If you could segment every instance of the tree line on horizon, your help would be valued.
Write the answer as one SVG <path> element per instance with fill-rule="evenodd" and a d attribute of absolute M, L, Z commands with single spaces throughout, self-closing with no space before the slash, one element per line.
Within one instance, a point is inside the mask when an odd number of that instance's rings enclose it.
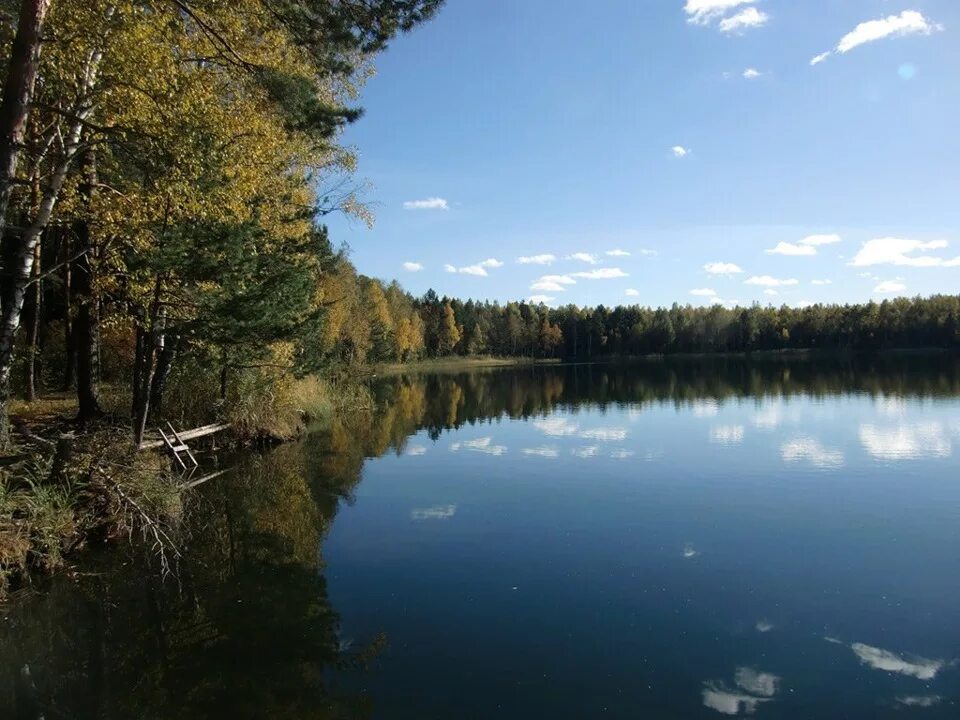
<path fill-rule="evenodd" d="M 398 285 L 356 275 L 348 260 L 341 256 L 342 270 L 354 284 L 352 296 L 340 310 L 343 322 L 327 326 L 326 363 L 352 363 L 403 362 L 416 359 L 484 355 L 540 359 L 589 360 L 657 354 L 773 351 L 790 349 L 869 350 L 904 348 L 960 348 L 960 296 L 936 295 L 926 298 L 898 298 L 860 304 L 816 304 L 801 308 L 755 304 L 745 307 L 673 305 L 655 308 L 632 305 L 582 307 L 572 304 L 556 307 L 524 302 L 483 302 L 438 296 L 432 289 L 417 299 Z"/>

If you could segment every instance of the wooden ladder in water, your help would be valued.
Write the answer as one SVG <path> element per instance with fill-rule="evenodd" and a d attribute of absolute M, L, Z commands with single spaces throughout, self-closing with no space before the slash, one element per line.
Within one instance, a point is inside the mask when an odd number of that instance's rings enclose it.
<path fill-rule="evenodd" d="M 170 437 L 165 433 L 163 428 L 157 427 L 164 444 L 184 471 L 198 467 L 198 462 L 188 446 L 181 438 L 172 425 L 168 422 L 166 423 L 170 433 Z M 190 462 L 189 467 L 183 458 L 182 454 L 186 455 Z"/>

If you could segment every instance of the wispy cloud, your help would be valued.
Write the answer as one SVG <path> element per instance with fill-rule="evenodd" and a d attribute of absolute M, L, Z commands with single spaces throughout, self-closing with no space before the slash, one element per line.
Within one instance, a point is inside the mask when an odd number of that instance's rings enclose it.
<path fill-rule="evenodd" d="M 781 279 L 766 275 L 760 276 L 753 276 L 746 280 L 744 284 L 768 287 L 776 287 L 797 285 L 799 281 L 793 278 L 787 279 Z"/>
<path fill-rule="evenodd" d="M 704 270 L 711 275 L 730 275 L 742 273 L 744 271 L 739 266 L 733 263 L 721 262 L 712 262 L 704 265 Z"/>
<path fill-rule="evenodd" d="M 449 264 L 444 265 L 444 272 L 465 274 L 477 276 L 488 276 L 487 269 L 492 269 L 502 267 L 505 263 L 495 258 L 489 258 L 476 264 L 460 267 Z"/>
<path fill-rule="evenodd" d="M 410 511 L 410 515 L 411 519 L 416 521 L 429 520 L 445 520 L 455 516 L 457 505 L 451 504 L 449 505 L 439 505 L 423 508 L 416 508 Z"/>
<path fill-rule="evenodd" d="M 747 29 L 760 27 L 766 24 L 770 17 L 764 12 L 754 7 L 748 7 L 733 15 L 722 20 L 719 24 L 719 30 L 724 33 L 728 33 L 741 32 Z"/>
<path fill-rule="evenodd" d="M 873 292 L 879 294 L 891 294 L 905 291 L 907 287 L 904 283 L 898 280 L 886 280 L 880 282 L 874 287 Z"/>
<path fill-rule="evenodd" d="M 559 456 L 559 452 L 556 448 L 547 446 L 540 446 L 535 448 L 527 448 L 523 449 L 523 454 L 530 456 L 534 456 L 555 459 Z"/>
<path fill-rule="evenodd" d="M 575 435 L 579 430 L 579 425 L 562 416 L 554 416 L 534 421 L 533 426 L 545 434 L 552 437 L 559 437 Z"/>
<path fill-rule="evenodd" d="M 433 197 L 419 200 L 405 201 L 403 204 L 404 209 L 411 210 L 449 210 L 448 200 L 440 197 Z"/>
<path fill-rule="evenodd" d="M 817 440 L 807 437 L 798 437 L 781 445 L 781 456 L 784 461 L 791 463 L 801 461 L 806 461 L 819 468 L 835 468 L 844 465 L 844 456 L 842 452 L 837 450 L 830 450 L 821 445 Z"/>
<path fill-rule="evenodd" d="M 524 256 L 517 258 L 517 263 L 522 264 L 549 265 L 557 260 L 556 256 L 552 254 L 537 254 L 539 255 L 528 256 Z"/>
<path fill-rule="evenodd" d="M 619 268 L 601 268 L 594 270 L 571 273 L 571 277 L 594 280 L 601 279 L 612 279 L 628 277 L 629 275 Z"/>
<path fill-rule="evenodd" d="M 932 659 L 916 656 L 903 656 L 893 652 L 861 643 L 853 643 L 849 646 L 860 661 L 873 669 L 900 674 L 923 680 L 932 680 L 947 663 L 944 659 Z"/>
<path fill-rule="evenodd" d="M 542 294 L 536 294 L 538 295 L 533 295 L 527 298 L 527 303 L 536 305 L 537 304 L 541 304 L 548 305 L 554 302 L 556 298 L 555 297 Z"/>
<path fill-rule="evenodd" d="M 406 448 L 405 454 L 411 456 L 421 456 L 427 453 L 427 447 L 422 445 L 411 445 Z"/>
<path fill-rule="evenodd" d="M 703 25 L 709 24 L 719 19 L 732 10 L 743 5 L 749 5 L 757 0 L 687 0 L 684 9 L 688 16 L 688 22 Z"/>
<path fill-rule="evenodd" d="M 449 447 L 451 452 L 456 452 L 463 448 L 467 450 L 496 456 L 500 456 L 506 453 L 507 447 L 500 445 L 494 445 L 491 437 L 484 437 L 475 439 L 452 443 Z"/>
<path fill-rule="evenodd" d="M 745 69 L 742 74 L 743 78 L 749 80 L 757 79 L 762 76 L 761 72 L 755 68 L 750 67 Z"/>
<path fill-rule="evenodd" d="M 832 280 L 826 279 L 815 279 L 811 281 L 811 284 L 821 286 L 828 285 L 832 284 Z"/>
<path fill-rule="evenodd" d="M 640 297 L 640 291 L 634 288 L 629 288 L 625 290 L 625 295 L 629 297 Z"/>
<path fill-rule="evenodd" d="M 696 288 L 691 290 L 690 289 L 690 294 L 695 296 L 708 297 L 714 297 L 718 294 L 714 289 L 710 288 Z"/>
<path fill-rule="evenodd" d="M 727 445 L 740 443 L 744 440 L 745 434 L 745 428 L 741 425 L 718 425 L 710 428 L 709 439 L 711 443 Z"/>
<path fill-rule="evenodd" d="M 769 254 L 777 254 L 791 256 L 812 256 L 817 254 L 817 247 L 829 244 L 841 242 L 840 236 L 835 234 L 819 234 L 808 236 L 802 239 L 798 243 L 784 242 L 779 242 L 774 248 L 765 250 Z"/>
<path fill-rule="evenodd" d="M 943 249 L 949 245 L 946 240 L 921 241 L 914 239 L 884 237 L 869 240 L 863 244 L 857 254 L 849 264 L 853 266 L 869 266 L 883 264 L 914 267 L 951 267 L 960 266 L 960 256 L 949 258 L 915 253 L 919 251 Z"/>
<path fill-rule="evenodd" d="M 851 31 L 842 37 L 834 49 L 822 53 L 811 59 L 810 64 L 816 65 L 824 61 L 832 54 L 844 54 L 862 45 L 886 38 L 917 34 L 928 35 L 936 31 L 942 30 L 943 26 L 929 20 L 916 10 L 906 10 L 897 15 L 890 15 L 886 17 L 860 23 Z"/>
<path fill-rule="evenodd" d="M 630 252 L 620 249 L 613 249 L 605 252 L 606 256 L 619 257 L 627 257 L 632 256 Z"/>
<path fill-rule="evenodd" d="M 776 296 L 779 294 L 778 291 L 771 288 L 767 288 L 762 292 L 766 295 L 771 296 Z"/>
<path fill-rule="evenodd" d="M 771 701 L 778 692 L 781 678 L 773 673 L 761 672 L 749 667 L 738 667 L 735 674 L 736 688 L 730 688 L 721 682 L 705 682 L 702 691 L 702 701 L 704 706 L 726 715 L 750 715 L 755 713 L 760 703 Z"/>
<path fill-rule="evenodd" d="M 887 461 L 915 460 L 925 458 L 946 458 L 952 455 L 952 442 L 944 425 L 938 422 L 904 423 L 891 426 L 876 425 L 867 423 L 859 426 L 859 439 L 866 452 L 875 459 Z"/>
<path fill-rule="evenodd" d="M 585 430 L 580 433 L 580 438 L 596 440 L 603 442 L 610 442 L 621 441 L 625 439 L 627 435 L 627 429 L 622 427 L 609 427 L 605 428 L 596 428 Z"/>
<path fill-rule="evenodd" d="M 417 262 L 407 261 L 402 264 L 403 269 L 409 272 L 418 272 L 423 270 L 423 265 Z"/>
<path fill-rule="evenodd" d="M 671 151 L 674 157 L 678 158 L 682 158 L 686 156 L 691 152 L 690 149 L 680 145 L 676 145 L 671 148 Z"/>
<path fill-rule="evenodd" d="M 591 264 L 597 264 L 599 261 L 597 257 L 593 254 L 584 252 L 576 252 L 568 255 L 566 259 L 571 260 L 575 260 Z"/>
<path fill-rule="evenodd" d="M 565 285 L 570 285 L 576 283 L 575 279 L 569 275 L 544 275 L 529 286 L 531 290 L 545 292 L 558 292 L 566 290 Z"/>

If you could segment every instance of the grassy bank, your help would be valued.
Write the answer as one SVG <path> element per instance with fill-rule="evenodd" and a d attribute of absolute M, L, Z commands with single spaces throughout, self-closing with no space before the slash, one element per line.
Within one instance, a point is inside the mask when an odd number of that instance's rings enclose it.
<path fill-rule="evenodd" d="M 142 541 L 145 548 L 157 555 L 160 568 L 169 568 L 177 554 L 178 532 L 187 492 L 178 473 L 172 471 L 170 459 L 160 451 L 135 451 L 125 400 L 129 393 L 124 387 L 103 387 L 100 395 L 105 416 L 94 427 L 78 428 L 73 421 L 78 409 L 72 395 L 54 392 L 29 403 L 20 401 L 13 404 L 15 443 L 0 460 L 0 600 L 36 575 L 64 569 L 79 549 L 120 539 Z M 354 378 L 272 377 L 250 374 L 236 380 L 225 398 L 220 398 L 208 382 L 185 385 L 164 404 L 164 417 L 183 429 L 217 420 L 231 424 L 230 439 L 238 445 L 258 440 L 284 441 L 303 435 L 310 426 L 325 424 L 336 415 L 369 408 L 372 402 L 365 386 Z"/>
<path fill-rule="evenodd" d="M 556 359 L 537 359 L 526 357 L 507 357 L 477 356 L 473 357 L 452 356 L 440 358 L 433 358 L 403 363 L 384 363 L 371 366 L 368 370 L 368 374 L 385 375 L 394 375 L 413 372 L 457 372 L 483 368 L 509 367 L 529 365 L 554 364 L 561 363 Z"/>

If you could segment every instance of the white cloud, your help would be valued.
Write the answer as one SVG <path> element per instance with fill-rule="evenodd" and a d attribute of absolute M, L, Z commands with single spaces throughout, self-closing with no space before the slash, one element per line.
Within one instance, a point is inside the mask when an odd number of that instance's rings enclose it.
<path fill-rule="evenodd" d="M 760 672 L 748 667 L 741 667 L 736 670 L 735 678 L 736 684 L 742 689 L 756 696 L 769 698 L 774 696 L 777 692 L 780 680 L 779 676 L 770 673 Z"/>
<path fill-rule="evenodd" d="M 435 209 L 445 210 L 449 209 L 448 202 L 445 198 L 433 197 L 420 200 L 406 201 L 403 204 L 404 209 L 411 210 L 437 210 Z"/>
<path fill-rule="evenodd" d="M 658 253 L 658 251 L 651 249 L 642 249 L 638 251 L 641 255 L 650 256 L 656 256 Z"/>
<path fill-rule="evenodd" d="M 791 256 L 811 256 L 817 254 L 816 248 L 808 245 L 795 244 L 787 242 L 779 242 L 775 247 L 764 251 L 768 254 L 777 254 Z"/>
<path fill-rule="evenodd" d="M 579 431 L 579 425 L 563 417 L 556 416 L 534 421 L 533 426 L 548 436 L 559 437 L 574 435 Z"/>
<path fill-rule="evenodd" d="M 599 446 L 591 446 L 573 450 L 572 454 L 580 458 L 584 458 L 595 457 L 599 450 Z"/>
<path fill-rule="evenodd" d="M 886 264 L 915 267 L 949 267 L 960 266 L 960 256 L 949 259 L 928 255 L 916 255 L 916 251 L 943 249 L 948 246 L 948 242 L 944 240 L 923 241 L 912 239 L 885 237 L 872 239 L 864 243 L 850 264 L 858 267 Z"/>
<path fill-rule="evenodd" d="M 598 260 L 596 256 L 592 254 L 584 252 L 576 252 L 578 253 L 573 253 L 565 259 L 572 260 L 576 260 L 584 262 L 590 264 L 597 264 Z"/>
<path fill-rule="evenodd" d="M 547 458 L 556 458 L 559 456 L 559 452 L 556 448 L 545 446 L 541 446 L 536 448 L 525 448 L 523 451 L 524 454 L 530 456 L 535 456 Z"/>
<path fill-rule="evenodd" d="M 714 417 L 719 413 L 719 403 L 713 399 L 706 399 L 702 400 L 696 400 L 691 403 L 691 408 L 694 416 L 699 418 Z"/>
<path fill-rule="evenodd" d="M 754 7 L 748 7 L 735 14 L 722 20 L 719 24 L 719 31 L 726 33 L 742 31 L 749 28 L 761 27 L 766 24 L 769 19 L 768 15 Z"/>
<path fill-rule="evenodd" d="M 551 264 L 557 260 L 556 256 L 552 254 L 539 254 L 532 256 L 523 256 L 518 258 L 517 261 L 520 264 L 528 264 L 547 265 Z"/>
<path fill-rule="evenodd" d="M 632 297 L 636 297 L 640 296 L 640 294 L 639 290 L 632 288 L 628 288 L 625 292 L 626 296 Z"/>
<path fill-rule="evenodd" d="M 952 456 L 952 443 L 945 427 L 939 422 L 905 423 L 893 426 L 883 427 L 872 424 L 862 424 L 859 429 L 859 438 L 865 450 L 875 459 L 886 461 L 913 460 L 924 458 L 944 458 Z"/>
<path fill-rule="evenodd" d="M 915 10 L 906 10 L 897 15 L 890 15 L 886 17 L 860 23 L 851 31 L 842 37 L 834 49 L 816 56 L 811 61 L 811 65 L 815 65 L 823 61 L 833 53 L 844 54 L 862 45 L 882 39 L 915 34 L 927 35 L 943 29 L 942 25 L 930 21 L 919 12 Z"/>
<path fill-rule="evenodd" d="M 623 271 L 619 268 L 602 268 L 590 271 L 571 273 L 571 277 L 587 279 L 611 279 L 628 277 L 628 274 Z"/>
<path fill-rule="evenodd" d="M 786 462 L 794 462 L 806 460 L 816 467 L 823 468 L 835 468 L 844 465 L 844 456 L 841 451 L 825 449 L 817 440 L 807 437 L 800 437 L 781 445 L 781 457 Z"/>
<path fill-rule="evenodd" d="M 931 707 L 940 703 L 944 699 L 938 695 L 922 695 L 920 696 L 900 696 L 896 698 L 896 702 L 907 707 Z"/>
<path fill-rule="evenodd" d="M 775 290 L 771 288 L 767 288 L 762 292 L 766 295 L 773 296 L 777 296 L 779 293 Z"/>
<path fill-rule="evenodd" d="M 815 279 L 811 281 L 813 285 L 823 286 L 824 285 L 828 285 L 832 284 L 832 281 L 828 279 Z"/>
<path fill-rule="evenodd" d="M 704 268 L 709 275 L 729 275 L 742 273 L 743 271 L 739 266 L 733 263 L 719 262 L 713 262 L 705 264 Z"/>
<path fill-rule="evenodd" d="M 710 428 L 709 441 L 716 444 L 736 444 L 742 442 L 745 436 L 745 428 L 741 425 L 719 425 Z"/>
<path fill-rule="evenodd" d="M 771 287 L 790 286 L 799 284 L 797 279 L 780 279 L 767 275 L 762 276 L 753 276 L 746 280 L 744 284 Z"/>
<path fill-rule="evenodd" d="M 618 449 L 611 452 L 610 457 L 616 459 L 627 459 L 634 456 L 635 452 L 631 450 L 623 449 Z"/>
<path fill-rule="evenodd" d="M 801 299 L 792 303 L 792 306 L 799 309 L 807 308 L 813 306 L 815 303 L 811 300 Z"/>
<path fill-rule="evenodd" d="M 755 414 L 753 418 L 753 425 L 758 429 L 767 431 L 772 430 L 779 426 L 782 421 L 782 417 L 779 405 L 768 404 Z"/>
<path fill-rule="evenodd" d="M 826 51 L 828 52 L 821 53 L 813 57 L 810 62 L 810 66 L 814 66 L 822 62 L 828 58 L 832 53 L 831 51 Z"/>
<path fill-rule="evenodd" d="M 743 78 L 750 80 L 759 78 L 763 74 L 756 69 L 751 67 L 744 70 L 742 74 Z"/>
<path fill-rule="evenodd" d="M 880 294 L 891 294 L 904 291 L 907 287 L 904 283 L 897 280 L 886 280 L 879 283 L 874 287 L 873 292 Z"/>
<path fill-rule="evenodd" d="M 750 4 L 757 0 L 687 0 L 685 4 L 684 9 L 688 16 L 688 21 L 695 24 L 706 25 L 718 19 L 731 10 L 743 5 Z"/>
<path fill-rule="evenodd" d="M 684 547 L 683 552 L 683 557 L 687 559 L 691 559 L 698 556 L 700 554 L 691 543 L 687 543 Z"/>
<path fill-rule="evenodd" d="M 591 439 L 603 442 L 610 442 L 621 441 L 625 439 L 627 435 L 627 429 L 622 427 L 610 427 L 606 428 L 596 428 L 586 430 L 580 433 L 580 437 L 584 439 Z"/>
<path fill-rule="evenodd" d="M 904 657 L 890 651 L 860 643 L 853 643 L 850 647 L 861 662 L 874 669 L 901 674 L 923 680 L 932 680 L 946 664 L 945 660 L 923 658 L 918 656 Z"/>
<path fill-rule="evenodd" d="M 417 262 L 407 261 L 402 264 L 403 269 L 409 272 L 418 272 L 423 270 L 423 265 Z"/>
<path fill-rule="evenodd" d="M 717 295 L 716 291 L 710 288 L 696 288 L 690 290 L 690 294 L 695 296 L 710 297 L 714 297 Z"/>
<path fill-rule="evenodd" d="M 441 520 L 445 520 L 454 516 L 458 505 L 450 504 L 452 505 L 438 505 L 425 508 L 418 508 L 411 510 L 410 515 L 411 519 L 416 521 L 437 519 Z"/>
<path fill-rule="evenodd" d="M 444 265 L 444 271 L 451 273 L 458 273 L 484 277 L 488 275 L 487 270 L 502 267 L 505 263 L 495 258 L 489 258 L 478 263 L 471 265 L 462 267 L 458 267 L 448 264 Z"/>
<path fill-rule="evenodd" d="M 412 445 L 407 448 L 405 454 L 412 456 L 420 456 L 424 455 L 427 451 L 427 447 L 420 445 Z"/>
<path fill-rule="evenodd" d="M 771 631 L 775 629 L 775 625 L 765 619 L 761 619 L 755 624 L 755 628 L 758 632 L 762 633 L 766 633 Z"/>
<path fill-rule="evenodd" d="M 498 445 L 492 445 L 492 437 L 482 437 L 477 439 L 460 442 L 452 443 L 449 448 L 451 452 L 458 452 L 462 447 L 468 450 L 498 456 L 505 454 L 507 450 L 506 446 Z"/>
<path fill-rule="evenodd" d="M 689 154 L 690 150 L 689 149 L 679 145 L 671 147 L 672 154 L 677 158 L 682 158 Z"/>
<path fill-rule="evenodd" d="M 545 275 L 530 285 L 531 290 L 546 292 L 559 292 L 567 289 L 563 286 L 577 283 L 570 275 Z"/>
<path fill-rule="evenodd" d="M 552 296 L 545 295 L 541 294 L 536 294 L 538 295 L 533 295 L 527 298 L 527 303 L 536 305 L 541 304 L 549 305 L 556 299 Z"/>
<path fill-rule="evenodd" d="M 627 257 L 632 256 L 630 252 L 620 249 L 613 249 L 605 252 L 606 256 L 619 257 Z"/>
<path fill-rule="evenodd" d="M 817 247 L 824 245 L 841 242 L 840 236 L 835 234 L 815 234 L 803 238 L 797 243 L 783 242 L 779 242 L 776 247 L 765 251 L 769 254 L 777 254 L 793 256 L 811 256 L 817 254 Z"/>

